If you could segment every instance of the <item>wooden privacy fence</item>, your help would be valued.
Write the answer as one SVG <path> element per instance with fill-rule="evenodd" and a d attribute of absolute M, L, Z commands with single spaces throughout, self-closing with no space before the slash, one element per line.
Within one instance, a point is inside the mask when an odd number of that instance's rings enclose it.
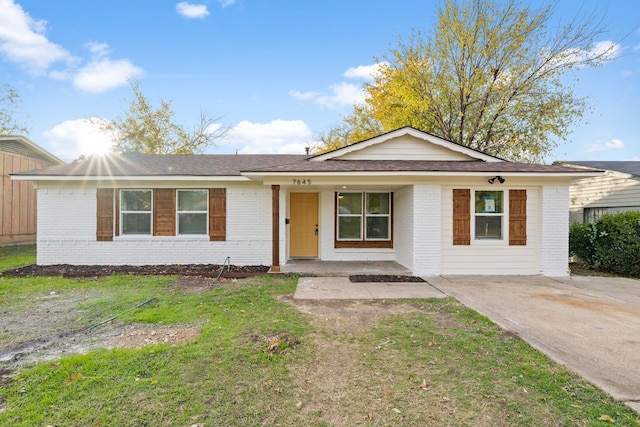
<path fill-rule="evenodd" d="M 0 151 L 0 174 L 2 178 L 0 189 L 0 246 L 21 243 L 35 242 L 36 232 L 36 192 L 31 181 L 11 181 L 10 174 L 25 171 L 46 167 L 52 164 L 44 160 L 31 158 L 21 155 Z"/>

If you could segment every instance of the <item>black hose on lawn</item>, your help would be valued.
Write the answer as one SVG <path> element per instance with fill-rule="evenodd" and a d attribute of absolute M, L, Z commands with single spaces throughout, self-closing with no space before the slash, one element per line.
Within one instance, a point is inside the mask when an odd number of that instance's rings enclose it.
<path fill-rule="evenodd" d="M 92 325 L 87 328 L 87 331 L 90 331 L 123 315 L 150 302 L 158 298 L 154 296 L 154 297 L 148 299 L 118 314 L 107 319 Z"/>
<path fill-rule="evenodd" d="M 228 273 L 230 270 L 230 257 L 227 257 L 224 262 L 220 271 L 217 276 L 210 284 L 210 286 L 221 286 L 218 282 L 224 271 L 224 268 L 226 264 Z"/>

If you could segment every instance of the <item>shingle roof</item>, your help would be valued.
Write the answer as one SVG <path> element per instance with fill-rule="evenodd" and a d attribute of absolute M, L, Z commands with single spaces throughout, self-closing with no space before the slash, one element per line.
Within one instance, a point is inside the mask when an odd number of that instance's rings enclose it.
<path fill-rule="evenodd" d="M 459 161 L 395 160 L 332 160 L 316 162 L 303 159 L 289 164 L 276 164 L 250 170 L 244 170 L 244 172 L 459 172 L 463 173 L 484 172 L 555 173 L 574 173 L 584 170 L 556 165 L 544 165 L 510 162 Z"/>
<path fill-rule="evenodd" d="M 233 155 L 229 154 L 213 155 L 208 154 L 192 155 L 168 154 L 123 154 L 105 156 L 70 164 L 23 172 L 15 175 L 54 176 L 168 176 L 239 176 L 242 170 L 286 164 L 309 157 L 305 155 Z"/>
<path fill-rule="evenodd" d="M 566 161 L 565 164 L 582 166 L 596 169 L 616 171 L 640 176 L 640 161 Z"/>
<path fill-rule="evenodd" d="M 17 173 L 16 175 L 41 176 L 55 177 L 60 176 L 92 177 L 157 176 L 240 176 L 243 172 L 255 174 L 293 172 L 313 173 L 350 172 L 447 172 L 472 173 L 568 173 L 585 172 L 582 168 L 509 162 L 459 161 L 393 160 L 340 160 L 310 161 L 307 155 L 252 155 L 212 154 L 194 155 L 123 154 L 106 156 L 80 162 Z"/>

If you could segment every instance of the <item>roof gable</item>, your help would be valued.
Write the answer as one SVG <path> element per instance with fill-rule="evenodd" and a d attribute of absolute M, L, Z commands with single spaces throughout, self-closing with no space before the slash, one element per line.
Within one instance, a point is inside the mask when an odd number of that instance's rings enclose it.
<path fill-rule="evenodd" d="M 14 135 L 2 135 L 0 138 L 0 151 L 19 155 L 35 159 L 43 160 L 55 165 L 64 164 L 64 161 L 63 161 L 36 144 L 24 136 Z"/>
<path fill-rule="evenodd" d="M 411 127 L 406 127 L 360 142 L 335 150 L 315 156 L 309 160 L 316 162 L 328 160 L 414 160 L 437 161 L 460 161 L 479 160 L 489 162 L 504 162 L 504 160 L 480 152 L 450 141 L 446 140 Z"/>

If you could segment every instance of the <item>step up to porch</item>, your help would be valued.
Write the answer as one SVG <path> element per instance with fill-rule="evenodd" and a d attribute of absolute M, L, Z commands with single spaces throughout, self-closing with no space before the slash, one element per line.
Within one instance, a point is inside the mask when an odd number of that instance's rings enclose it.
<path fill-rule="evenodd" d="M 296 260 L 289 260 L 286 264 L 281 266 L 281 272 L 288 273 L 296 273 L 302 276 L 317 276 L 340 277 L 347 277 L 351 275 L 412 275 L 411 271 L 399 264 L 393 261 L 330 261 L 308 260 L 294 259 Z"/>

